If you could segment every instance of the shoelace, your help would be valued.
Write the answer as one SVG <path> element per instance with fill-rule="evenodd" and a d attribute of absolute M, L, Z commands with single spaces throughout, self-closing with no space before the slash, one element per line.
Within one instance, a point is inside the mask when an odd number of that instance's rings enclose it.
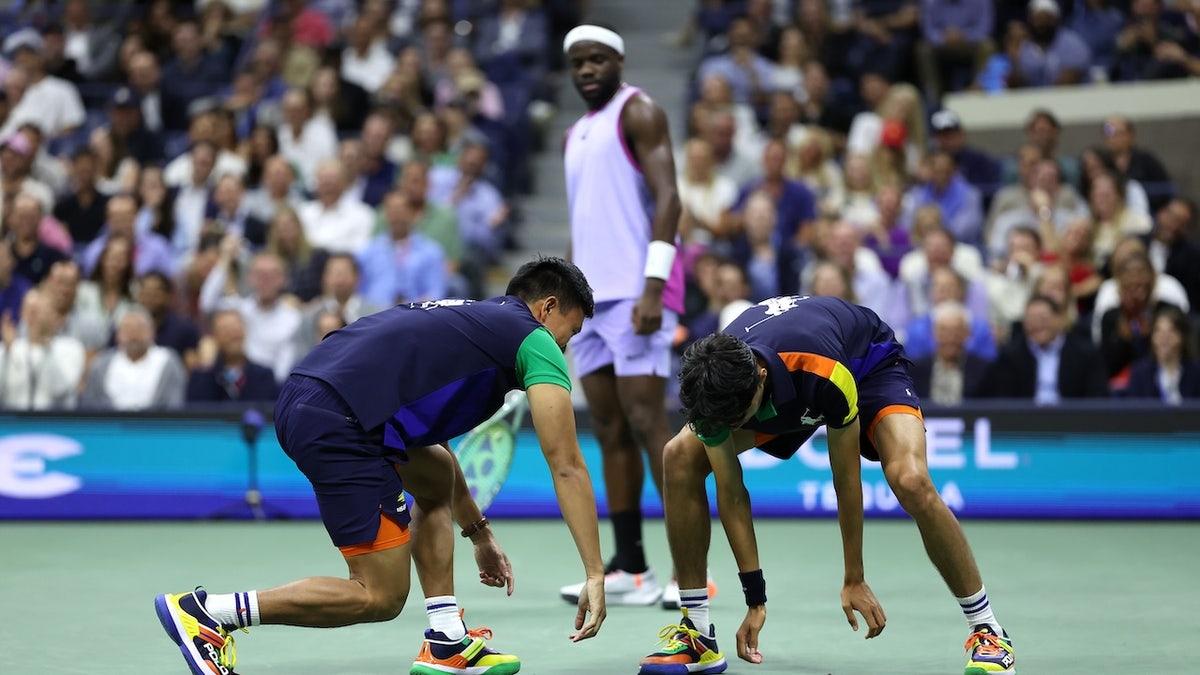
<path fill-rule="evenodd" d="M 218 650 L 218 659 L 219 665 L 226 667 L 231 671 L 234 669 L 237 660 L 235 640 L 232 636 L 207 610 L 195 595 L 196 591 L 202 590 L 203 587 L 197 586 L 192 593 L 193 599 L 204 614 L 210 620 L 216 625 L 216 630 L 223 639 L 223 643 Z M 249 630 L 246 628 L 240 628 L 241 632 L 249 634 Z"/>
<path fill-rule="evenodd" d="M 689 627 L 682 623 L 679 624 L 669 625 L 659 631 L 660 644 L 664 644 L 665 649 L 677 649 L 681 647 L 694 647 L 688 642 L 684 642 L 688 637 L 692 640 L 700 639 L 701 635 L 698 630 Z"/>
<path fill-rule="evenodd" d="M 478 639 L 491 640 L 493 636 L 491 629 L 485 626 L 474 628 L 469 628 L 466 634 L 470 637 Z"/>
<path fill-rule="evenodd" d="M 975 651 L 984 656 L 997 656 L 1007 652 L 999 636 L 989 632 L 978 631 L 972 634 L 966 641 L 963 649 L 969 652 Z"/>

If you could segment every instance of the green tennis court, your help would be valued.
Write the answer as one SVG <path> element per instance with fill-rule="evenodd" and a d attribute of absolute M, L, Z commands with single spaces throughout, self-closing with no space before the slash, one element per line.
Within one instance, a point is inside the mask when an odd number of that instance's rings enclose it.
<path fill-rule="evenodd" d="M 218 592 L 263 588 L 308 575 L 344 575 L 344 566 L 318 523 L 185 523 L 0 523 L 0 605 L 6 610 L 0 633 L 4 673 L 183 675 L 188 669 L 154 617 L 153 596 L 202 584 Z M 999 618 L 1015 637 L 1022 674 L 1093 674 L 1152 675 L 1194 672 L 1200 598 L 1200 523 L 965 523 Z M 916 529 L 909 521 L 868 521 L 866 531 L 867 577 L 890 619 L 883 636 L 867 643 L 847 627 L 839 605 L 841 570 L 838 531 L 834 521 L 774 521 L 757 524 L 769 594 L 769 616 L 760 647 L 766 659 L 760 667 L 733 660 L 728 672 L 765 675 L 925 675 L 961 672 L 966 627 L 956 604 L 926 560 Z M 654 647 L 659 629 L 678 618 L 676 613 L 654 608 L 613 607 L 598 638 L 578 645 L 567 641 L 574 610 L 556 597 L 558 586 L 576 580 L 579 570 L 565 525 L 556 521 L 495 522 L 495 529 L 515 565 L 518 591 L 512 596 L 477 585 L 468 543 L 458 544 L 459 598 L 470 625 L 489 625 L 495 632 L 494 647 L 521 655 L 524 673 L 543 675 L 612 675 L 636 672 L 637 659 Z M 416 587 L 402 616 L 393 622 L 331 630 L 266 626 L 238 636 L 239 673 L 251 675 L 365 675 L 406 673 L 426 622 Z M 743 610 L 733 560 L 715 523 L 712 574 L 722 586 L 712 610 L 723 650 L 730 658 Z M 647 553 L 664 574 L 669 564 L 662 522 L 647 526 Z"/>

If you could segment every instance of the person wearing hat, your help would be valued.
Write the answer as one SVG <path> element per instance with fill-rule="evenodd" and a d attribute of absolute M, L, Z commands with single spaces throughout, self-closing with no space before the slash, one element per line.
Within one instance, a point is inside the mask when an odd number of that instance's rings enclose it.
<path fill-rule="evenodd" d="M 109 102 L 108 113 L 110 137 L 119 158 L 132 157 L 142 165 L 161 162 L 164 158 L 163 140 L 159 135 L 149 131 L 142 122 L 141 99 L 136 90 L 128 86 L 120 86 L 113 94 Z"/>
<path fill-rule="evenodd" d="M 967 144 L 966 134 L 959 115 L 950 109 L 942 109 L 932 115 L 930 124 L 935 148 L 949 154 L 954 160 L 959 172 L 967 182 L 979 189 L 984 200 L 985 207 L 1002 185 L 1003 169 L 1000 162 L 986 153 Z"/>
<path fill-rule="evenodd" d="M 46 74 L 43 53 L 43 40 L 40 34 L 32 29 L 24 29 L 14 33 L 4 40 L 2 50 L 5 57 L 28 76 L 28 83 L 24 93 L 14 106 L 0 131 L 0 137 L 7 137 L 25 122 L 36 122 L 48 139 L 58 138 L 72 132 L 85 121 L 86 113 L 78 91 L 71 82 Z"/>
<path fill-rule="evenodd" d="M 1028 26 L 1018 23 L 1013 24 L 1006 39 L 1006 49 L 1012 67 L 1008 83 L 1010 88 L 1057 86 L 1083 83 L 1091 63 L 1091 52 L 1085 41 L 1071 29 L 1061 25 L 1061 10 L 1055 0 L 1030 0 L 1028 11 Z"/>

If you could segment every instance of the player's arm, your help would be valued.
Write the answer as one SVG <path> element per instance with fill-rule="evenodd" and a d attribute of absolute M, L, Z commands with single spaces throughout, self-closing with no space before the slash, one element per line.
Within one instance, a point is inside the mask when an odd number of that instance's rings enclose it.
<path fill-rule="evenodd" d="M 544 383 L 530 386 L 527 390 L 532 418 L 542 450 L 551 473 L 559 507 L 571 533 L 586 573 L 585 593 L 581 594 L 579 610 L 576 619 L 576 628 L 580 631 L 571 637 L 576 641 L 592 637 L 597 633 L 606 615 L 604 596 L 604 567 L 601 555 L 596 505 L 589 473 L 577 440 L 574 412 L 569 390 L 556 384 Z M 586 614 L 590 608 L 592 618 L 585 622 Z"/>
<path fill-rule="evenodd" d="M 510 562 L 496 540 L 489 523 L 471 494 L 459 461 L 447 442 L 444 446 L 450 455 L 454 472 L 454 491 L 451 506 L 452 516 L 464 534 L 473 544 L 481 582 L 486 585 L 501 588 L 506 587 L 508 596 L 514 592 L 515 580 Z"/>
<path fill-rule="evenodd" d="M 640 166 L 655 207 L 642 297 L 635 308 L 634 322 L 638 333 L 645 334 L 653 332 L 661 326 L 662 293 L 674 263 L 675 243 L 681 210 L 667 116 L 661 108 L 644 96 L 636 96 L 629 100 L 622 113 L 623 132 Z"/>
<path fill-rule="evenodd" d="M 844 560 L 844 580 L 841 594 L 843 609 L 852 628 L 857 632 L 859 624 L 853 612 L 858 611 L 868 624 L 867 639 L 873 638 L 883 630 L 886 620 L 882 608 L 866 583 L 863 558 L 863 527 L 864 521 L 860 450 L 860 420 L 856 417 L 850 425 L 839 429 L 828 428 L 829 454 L 838 507 L 838 521 L 841 534 Z"/>
<path fill-rule="evenodd" d="M 587 575 L 585 592 L 581 594 L 575 625 L 578 632 L 571 637 L 575 641 L 590 638 L 597 633 L 606 615 L 604 591 L 604 567 L 600 551 L 597 512 L 590 476 L 578 443 L 573 404 L 570 395 L 571 386 L 563 353 L 547 328 L 538 328 L 529 334 L 519 347 L 516 360 L 517 375 L 527 393 L 532 419 L 542 450 L 551 473 L 560 509 L 571 533 Z M 590 609 L 591 619 L 585 620 Z"/>
<path fill-rule="evenodd" d="M 758 636 L 766 620 L 765 590 L 753 522 L 749 493 L 745 486 L 741 463 L 738 459 L 738 452 L 753 446 L 752 432 L 738 431 L 731 434 L 716 446 L 705 446 L 715 480 L 719 515 L 737 564 L 747 603 L 747 613 L 736 635 L 738 657 L 753 663 L 761 663 L 762 658 L 758 651 Z"/>

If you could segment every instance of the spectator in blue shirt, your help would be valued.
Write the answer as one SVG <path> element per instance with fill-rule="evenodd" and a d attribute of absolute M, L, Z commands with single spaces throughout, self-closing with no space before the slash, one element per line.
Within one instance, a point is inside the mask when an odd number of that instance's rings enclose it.
<path fill-rule="evenodd" d="M 743 185 L 738 198 L 729 215 L 733 232 L 738 232 L 742 229 L 741 215 L 749 197 L 757 192 L 763 191 L 774 201 L 777 213 L 776 242 L 798 242 L 805 238 L 817 215 L 817 200 L 811 189 L 801 182 L 785 177 L 783 172 L 787 157 L 787 146 L 782 140 L 772 139 L 764 146 L 762 159 L 763 177 Z"/>
<path fill-rule="evenodd" d="M 1091 64 L 1093 68 L 1103 72 L 1105 77 L 1115 62 L 1117 39 L 1125 24 L 1125 17 L 1112 0 L 1075 0 L 1070 26 L 1084 41 L 1088 46 L 1092 54 Z"/>
<path fill-rule="evenodd" d="M 1 241 L 0 246 L 0 316 L 7 315 L 7 319 L 15 323 L 19 321 L 22 302 L 25 294 L 33 286 L 28 280 L 15 273 L 15 260 L 11 245 L 8 241 Z"/>
<path fill-rule="evenodd" d="M 946 228 L 958 242 L 978 246 L 982 245 L 983 212 L 980 191 L 965 180 L 957 170 L 954 158 L 947 151 L 937 151 L 929 158 L 930 179 L 910 189 L 906 199 L 907 222 L 912 222 L 913 214 L 922 207 L 935 204 L 940 208 Z"/>
<path fill-rule="evenodd" d="M 917 57 L 922 80 L 925 84 L 927 99 L 939 102 L 943 93 L 964 90 L 972 84 L 976 75 L 996 48 L 990 37 L 994 19 L 994 6 L 992 0 L 923 0 L 921 19 L 923 39 L 918 45 Z"/>
<path fill-rule="evenodd" d="M 735 103 L 751 105 L 756 108 L 765 107 L 767 87 L 771 83 L 775 68 L 774 64 L 757 53 L 754 27 L 748 18 L 740 17 L 732 22 L 728 34 L 729 47 L 725 53 L 708 57 L 701 63 L 696 76 L 697 86 L 714 73 L 728 81 Z"/>
<path fill-rule="evenodd" d="M 935 113 L 931 118 L 931 126 L 935 149 L 948 153 L 953 157 L 958 171 L 966 181 L 977 188 L 983 197 L 985 208 L 991 198 L 1003 185 L 1003 167 L 999 161 L 986 153 L 968 145 L 965 131 L 960 118 L 956 113 L 948 109 L 944 109 Z"/>
<path fill-rule="evenodd" d="M 484 278 L 487 270 L 500 259 L 504 239 L 503 232 L 510 210 L 499 190 L 483 176 L 488 164 L 488 147 L 482 143 L 468 142 L 462 149 L 456 166 L 441 166 L 430 169 L 429 200 L 453 209 L 458 219 L 460 235 L 464 248 L 462 271 L 468 282 L 469 296 L 475 298 L 485 297 Z"/>
<path fill-rule="evenodd" d="M 367 301 L 384 306 L 391 306 L 400 302 L 418 302 L 444 298 L 447 292 L 447 282 L 445 256 L 441 246 L 421 233 L 414 231 L 414 216 L 411 205 L 403 193 L 394 190 L 386 196 L 381 208 L 386 230 L 371 241 L 358 257 L 362 271 L 361 294 Z"/>
<path fill-rule="evenodd" d="M 1028 26 L 1018 23 L 1011 24 L 1006 41 L 1006 47 L 1011 67 L 1008 84 L 1010 88 L 1055 86 L 1079 84 L 1085 81 L 1091 62 L 1091 53 L 1085 41 L 1071 29 L 1061 25 L 1061 11 L 1055 0 L 1032 0 L 1029 5 Z"/>

